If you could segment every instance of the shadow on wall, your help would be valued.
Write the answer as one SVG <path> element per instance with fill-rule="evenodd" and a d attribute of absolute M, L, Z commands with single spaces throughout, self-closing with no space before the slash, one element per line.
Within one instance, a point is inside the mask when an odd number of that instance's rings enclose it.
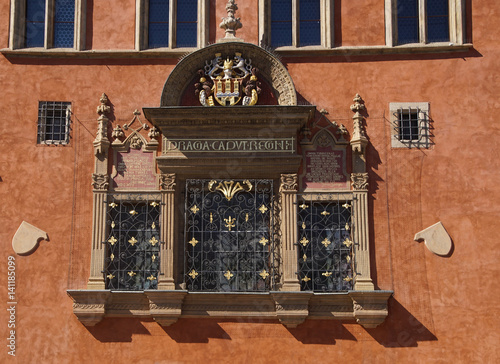
<path fill-rule="evenodd" d="M 245 325 L 259 324 L 259 338 L 263 340 L 268 332 L 276 339 L 276 332 L 282 332 L 281 338 L 286 339 L 285 329 L 298 341 L 304 344 L 334 345 L 339 341 L 358 341 L 356 334 L 351 332 L 344 324 L 353 324 L 353 321 L 307 320 L 296 328 L 292 329 L 287 329 L 275 320 L 247 319 L 198 319 L 181 319 L 170 327 L 162 327 L 165 334 L 178 343 L 207 343 L 212 339 L 232 340 L 231 336 L 224 330 L 223 323 L 239 323 L 243 329 Z M 367 333 L 381 345 L 388 348 L 409 347 L 417 347 L 419 342 L 426 341 L 437 341 L 437 337 L 431 332 L 396 300 L 392 297 L 389 302 L 389 316 L 383 324 L 374 329 L 366 329 Z M 122 318 L 106 318 L 94 327 L 87 328 L 95 339 L 101 342 L 132 342 L 132 335 L 146 335 L 153 336 L 143 323 L 147 322 L 151 323 L 154 320 L 146 320 Z M 267 329 L 266 325 L 280 325 L 283 330 Z"/>

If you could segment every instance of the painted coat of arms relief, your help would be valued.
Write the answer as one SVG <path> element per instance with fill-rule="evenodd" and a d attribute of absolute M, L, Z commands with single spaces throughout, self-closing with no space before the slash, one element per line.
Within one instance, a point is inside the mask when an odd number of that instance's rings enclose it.
<path fill-rule="evenodd" d="M 195 85 L 196 93 L 202 106 L 215 106 L 215 102 L 223 106 L 232 106 L 237 104 L 241 101 L 241 105 L 250 106 L 255 105 L 258 100 L 258 95 L 261 91 L 260 84 L 257 77 L 258 69 L 252 67 L 251 60 L 242 58 L 241 53 L 236 53 L 232 58 L 227 56 L 224 60 L 220 53 L 216 53 L 214 59 L 205 61 L 204 69 L 198 70 L 199 80 Z"/>

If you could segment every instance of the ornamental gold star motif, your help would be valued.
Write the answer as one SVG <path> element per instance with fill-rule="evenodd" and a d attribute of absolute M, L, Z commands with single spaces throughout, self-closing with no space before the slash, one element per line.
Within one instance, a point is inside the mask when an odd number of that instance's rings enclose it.
<path fill-rule="evenodd" d="M 114 207 L 119 206 L 115 203 L 113 202 L 108 205 L 112 208 L 116 208 Z"/>
<path fill-rule="evenodd" d="M 134 210 L 132 210 L 128 213 L 132 215 L 133 215 L 133 216 L 138 214 L 138 212 Z"/>
<path fill-rule="evenodd" d="M 350 208 L 352 206 L 346 202 L 346 203 L 341 206 L 344 207 L 346 209 Z"/>
<path fill-rule="evenodd" d="M 234 275 L 228 270 L 224 275 L 227 280 L 229 281 Z"/>
<path fill-rule="evenodd" d="M 349 248 L 353 243 L 351 240 L 347 239 L 342 243 Z"/>
<path fill-rule="evenodd" d="M 199 275 L 194 269 L 189 273 L 188 274 L 192 279 L 194 279 Z"/>
<path fill-rule="evenodd" d="M 262 237 L 259 242 L 261 244 L 264 246 L 268 243 L 268 239 L 267 239 L 264 237 Z"/>
<path fill-rule="evenodd" d="M 321 243 L 326 247 L 327 247 L 331 244 L 331 240 L 330 242 L 326 237 Z"/>
<path fill-rule="evenodd" d="M 110 281 L 112 279 L 116 277 L 112 274 L 110 274 L 106 276 Z"/>
<path fill-rule="evenodd" d="M 262 279 L 266 280 L 265 279 L 269 276 L 269 273 L 266 273 L 268 272 L 264 269 L 263 271 L 258 274 L 262 277 Z"/>
<path fill-rule="evenodd" d="M 114 245 L 117 241 L 117 239 L 113 236 L 107 241 L 112 245 Z"/>
<path fill-rule="evenodd" d="M 330 272 L 326 272 L 321 274 L 326 277 L 329 277 L 334 273 Z"/>
<path fill-rule="evenodd" d="M 139 241 L 134 237 L 133 237 L 127 241 L 133 246 Z"/>
<path fill-rule="evenodd" d="M 268 211 L 268 208 L 263 204 L 259 209 L 259 211 L 263 214 Z"/>
<path fill-rule="evenodd" d="M 151 206 L 156 207 L 160 204 L 159 203 L 155 201 L 154 201 L 150 203 Z"/>
<path fill-rule="evenodd" d="M 199 209 L 195 204 L 190 210 L 195 214 L 199 211 Z"/>
<path fill-rule="evenodd" d="M 309 206 L 304 203 L 298 206 L 301 207 L 299 208 L 305 209 L 309 207 Z"/>
<path fill-rule="evenodd" d="M 152 246 L 154 246 L 159 242 L 156 238 L 156 237 L 153 236 L 149 241 L 150 242 Z"/>
<path fill-rule="evenodd" d="M 193 237 L 188 243 L 192 245 L 193 247 L 197 245 L 198 241 L 199 240 L 197 240 Z"/>
<path fill-rule="evenodd" d="M 156 277 L 152 275 L 146 278 L 151 281 L 156 280 Z"/>
<path fill-rule="evenodd" d="M 126 273 L 131 277 L 135 276 L 137 274 L 135 272 L 131 271 Z"/>
<path fill-rule="evenodd" d="M 310 278 L 306 276 L 307 277 L 302 278 L 302 281 L 307 282 L 311 280 L 311 278 Z"/>
<path fill-rule="evenodd" d="M 330 215 L 330 212 L 329 212 L 325 210 L 326 211 L 324 211 L 320 214 L 324 216 Z"/>
<path fill-rule="evenodd" d="M 307 237 L 302 237 L 302 239 L 298 242 L 304 246 L 306 246 L 309 242 L 310 241 L 305 238 Z"/>

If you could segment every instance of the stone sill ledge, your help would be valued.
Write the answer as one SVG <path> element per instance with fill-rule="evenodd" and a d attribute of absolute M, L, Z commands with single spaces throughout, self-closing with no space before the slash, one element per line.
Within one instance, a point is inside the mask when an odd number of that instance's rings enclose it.
<path fill-rule="evenodd" d="M 411 54 L 445 53 L 456 52 L 464 52 L 469 50 L 474 47 L 470 43 L 458 45 L 447 43 L 436 43 L 432 44 L 410 44 L 391 47 L 382 45 L 378 46 L 344 46 L 332 48 L 326 48 L 317 46 L 301 47 L 279 47 L 273 51 L 284 56 L 349 56 Z M 136 58 L 178 58 L 197 50 L 197 48 L 173 49 L 158 49 L 137 51 L 135 50 L 88 50 L 78 51 L 71 49 L 50 49 L 38 48 L 16 49 L 2 48 L 0 51 L 4 56 L 9 57 L 62 58 L 87 59 Z"/>
<path fill-rule="evenodd" d="M 306 318 L 321 319 L 353 319 L 366 328 L 374 328 L 382 323 L 388 314 L 388 300 L 393 293 L 392 291 L 352 291 L 336 293 L 292 292 L 277 291 L 258 293 L 190 292 L 182 290 L 111 291 L 107 290 L 67 290 L 68 295 L 73 299 L 73 312 L 85 326 L 94 326 L 105 317 L 127 317 L 152 318 L 162 326 L 168 326 L 174 323 L 180 318 L 188 317 L 207 318 L 234 318 L 255 317 L 267 319 L 277 319 L 286 326 L 292 328 L 302 323 Z"/>

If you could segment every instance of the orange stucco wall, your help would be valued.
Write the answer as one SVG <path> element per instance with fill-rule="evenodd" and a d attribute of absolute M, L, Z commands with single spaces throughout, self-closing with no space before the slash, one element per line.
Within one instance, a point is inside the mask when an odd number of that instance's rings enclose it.
<path fill-rule="evenodd" d="M 352 96 L 359 92 L 367 107 L 368 165 L 370 177 L 370 232 L 372 275 L 377 289 L 393 290 L 387 321 L 375 329 L 365 329 L 351 321 L 307 321 L 295 329 L 288 329 L 276 321 L 251 320 L 181 319 L 171 327 L 163 328 L 151 320 L 107 318 L 93 328 L 85 328 L 72 312 L 72 303 L 65 290 L 85 288 L 89 276 L 92 221 L 91 175 L 94 167 L 92 142 L 96 133 L 96 109 L 100 95 L 105 91 L 112 106 L 112 126 L 129 122 L 135 109 L 159 106 L 163 84 L 178 60 L 170 58 L 113 58 L 103 59 L 0 56 L 1 111 L 0 136 L 0 289 L 0 335 L 8 338 L 7 291 L 7 256 L 16 257 L 16 358 L 10 357 L 4 344 L 0 353 L 0 362 L 79 363 L 289 363 L 319 362 L 388 363 L 494 363 L 500 360 L 499 308 L 498 269 L 500 249 L 496 238 L 500 213 L 500 191 L 496 186 L 500 169 L 498 140 L 500 132 L 496 118 L 500 88 L 498 65 L 500 49 L 496 41 L 499 1 L 487 0 L 469 3 L 468 21 L 474 48 L 466 52 L 419 55 L 283 57 L 301 98 L 329 112 L 328 118 L 352 130 Z M 87 44 L 92 49 L 134 49 L 135 0 L 89 1 Z M 421 150 L 392 149 L 390 143 L 389 102 L 430 102 L 434 147 Z M 336 6 L 341 15 L 341 32 L 336 33 L 336 43 L 343 45 L 384 45 L 384 0 L 363 1 L 339 1 Z M 67 146 L 37 146 L 36 141 L 38 100 L 72 101 L 73 111 L 71 141 Z M 454 248 L 449 257 L 438 257 L 413 240 L 415 233 L 441 220 L 453 240 Z M 45 230 L 49 236 L 32 255 L 16 256 L 11 246 L 12 237 L 23 220 Z M 258 43 L 257 0 L 240 1 L 238 14 L 244 27 L 237 35 L 249 42 Z M 211 0 L 211 42 L 223 35 L 217 24 L 224 15 L 226 2 Z M 9 0 L 0 0 L 0 48 L 8 47 Z"/>

